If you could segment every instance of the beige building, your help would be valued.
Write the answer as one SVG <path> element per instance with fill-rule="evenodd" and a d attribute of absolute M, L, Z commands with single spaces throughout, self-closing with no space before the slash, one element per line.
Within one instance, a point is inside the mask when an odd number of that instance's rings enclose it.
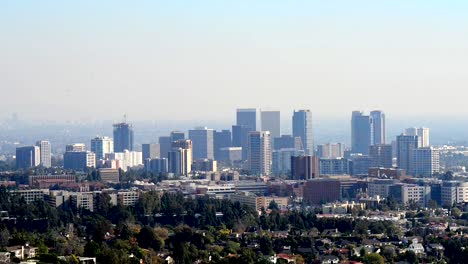
<path fill-rule="evenodd" d="M 286 208 L 289 204 L 289 198 L 287 197 L 281 197 L 257 196 L 253 193 L 247 192 L 238 192 L 230 196 L 230 200 L 234 202 L 238 202 L 244 205 L 245 205 L 249 206 L 253 208 L 257 211 L 261 210 L 263 208 L 267 209 L 272 201 L 275 201 L 279 208 L 282 209 Z"/>

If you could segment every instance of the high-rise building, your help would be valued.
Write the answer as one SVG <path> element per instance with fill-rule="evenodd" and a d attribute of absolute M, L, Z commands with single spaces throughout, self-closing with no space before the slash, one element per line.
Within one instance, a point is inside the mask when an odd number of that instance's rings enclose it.
<path fill-rule="evenodd" d="M 85 151 L 68 151 L 64 153 L 64 168 L 73 170 L 82 171 L 89 167 L 95 167 L 96 162 L 96 158 L 94 153 L 93 152 Z"/>
<path fill-rule="evenodd" d="M 409 128 L 406 128 L 404 131 L 404 135 L 411 136 L 418 136 L 418 132 L 417 128 L 413 127 Z"/>
<path fill-rule="evenodd" d="M 40 148 L 37 146 L 27 146 L 23 147 L 20 147 L 16 148 L 16 168 L 19 169 L 26 169 L 38 166 L 40 165 Z"/>
<path fill-rule="evenodd" d="M 421 127 L 422 128 L 418 128 L 417 133 L 419 134 L 417 134 L 420 139 L 420 147 L 430 147 L 429 135 L 430 131 L 429 128 Z"/>
<path fill-rule="evenodd" d="M 218 171 L 217 162 L 216 160 L 204 159 L 200 159 L 202 160 L 194 160 L 193 164 L 192 165 L 192 171 L 201 172 L 214 172 Z"/>
<path fill-rule="evenodd" d="M 371 136 L 371 145 L 384 144 L 385 144 L 386 137 L 386 133 L 385 116 L 384 112 L 379 110 L 370 111 Z"/>
<path fill-rule="evenodd" d="M 113 139 L 108 137 L 96 137 L 92 139 L 91 140 L 91 151 L 95 153 L 96 155 L 96 159 L 99 160 L 103 160 L 106 154 L 111 153 L 115 150 L 114 149 Z"/>
<path fill-rule="evenodd" d="M 272 139 L 276 138 L 281 136 L 281 132 L 280 111 L 268 110 L 261 110 L 260 114 L 261 116 L 261 130 L 264 131 L 270 131 L 270 132 Z"/>
<path fill-rule="evenodd" d="M 36 147 L 37 145 L 40 149 L 40 165 L 43 167 L 47 168 L 51 167 L 51 146 L 50 142 L 45 140 L 41 140 L 36 142 Z"/>
<path fill-rule="evenodd" d="M 159 137 L 160 153 L 160 157 L 163 158 L 168 158 L 168 152 L 171 151 L 172 147 L 171 144 L 172 144 L 171 137 L 169 136 L 161 136 Z"/>
<path fill-rule="evenodd" d="M 400 169 L 404 169 L 407 173 L 411 173 L 412 172 L 412 168 L 413 150 L 418 148 L 418 140 L 419 142 L 418 136 L 403 135 L 399 135 L 398 137 L 397 135 L 397 165 Z"/>
<path fill-rule="evenodd" d="M 358 154 L 354 154 L 350 156 L 350 163 L 351 165 L 350 170 L 350 174 L 353 175 L 368 175 L 369 167 L 370 169 L 372 161 L 371 158 L 367 155 Z"/>
<path fill-rule="evenodd" d="M 220 152 L 219 161 L 221 161 L 228 164 L 232 164 L 235 162 L 242 161 L 242 148 L 240 147 L 228 147 L 226 148 L 220 148 Z"/>
<path fill-rule="evenodd" d="M 185 138 L 185 133 L 181 131 L 172 131 L 170 134 L 170 142 L 173 142 L 179 140 L 184 140 Z"/>
<path fill-rule="evenodd" d="M 352 111 L 351 132 L 351 153 L 360 153 L 366 155 L 368 154 L 371 141 L 371 133 L 370 118 L 368 115 L 364 115 L 363 112 L 357 111 Z"/>
<path fill-rule="evenodd" d="M 118 183 L 120 182 L 119 177 L 120 175 L 119 170 L 115 169 L 107 168 L 100 168 L 98 171 L 99 176 L 101 181 L 103 182 L 112 183 Z"/>
<path fill-rule="evenodd" d="M 432 147 L 426 147 L 420 148 L 413 149 L 412 164 L 412 175 L 414 176 L 431 177 L 434 173 L 438 173 L 440 171 L 440 167 L 439 160 L 440 162 L 439 154 L 439 150 Z"/>
<path fill-rule="evenodd" d="M 269 131 L 250 131 L 248 137 L 248 164 L 249 169 L 252 174 L 261 175 L 270 175 L 271 171 L 271 140 Z"/>
<path fill-rule="evenodd" d="M 220 131 L 214 131 L 214 144 L 213 142 L 214 148 L 214 156 L 215 160 L 220 160 L 222 155 L 221 154 L 221 148 L 228 148 L 232 146 L 232 140 L 231 131 L 229 130 L 224 130 Z"/>
<path fill-rule="evenodd" d="M 193 159 L 214 159 L 214 129 L 209 129 L 205 127 L 199 127 L 189 131 L 189 138 L 193 143 Z"/>
<path fill-rule="evenodd" d="M 312 126 L 312 114 L 310 110 L 297 110 L 299 111 L 294 111 L 292 120 L 293 132 L 293 137 L 300 137 L 303 149 L 307 155 L 314 155 L 314 146 Z"/>
<path fill-rule="evenodd" d="M 169 172 L 173 173 L 176 175 L 188 175 L 191 171 L 191 167 L 193 160 L 193 146 L 191 140 L 179 140 L 172 142 L 172 150 L 168 154 L 168 166 Z"/>
<path fill-rule="evenodd" d="M 157 174 L 161 173 L 165 173 L 169 172 L 168 167 L 168 159 L 166 158 L 156 158 L 154 159 L 146 159 L 144 162 L 144 163 L 146 170 L 150 171 Z"/>
<path fill-rule="evenodd" d="M 319 161 L 319 167 L 320 175 L 337 175 L 350 174 L 351 172 L 350 160 L 342 158 L 329 159 L 325 158 L 320 158 Z"/>
<path fill-rule="evenodd" d="M 317 156 L 321 158 L 335 158 L 344 157 L 344 155 L 345 145 L 341 143 L 328 143 L 321 145 L 317 145 Z"/>
<path fill-rule="evenodd" d="M 73 143 L 75 144 L 70 144 L 66 145 L 66 151 L 79 151 L 81 152 L 86 151 L 86 147 L 84 143 Z"/>
<path fill-rule="evenodd" d="M 418 146 L 421 147 L 430 147 L 430 143 L 429 138 L 430 132 L 429 128 L 422 127 L 420 128 L 410 127 L 412 128 L 406 128 L 404 132 L 404 135 L 413 136 L 418 136 L 418 141 L 419 139 Z"/>
<path fill-rule="evenodd" d="M 257 109 L 253 108 L 246 108 L 244 109 L 237 109 L 236 118 L 236 125 L 240 126 L 244 126 L 250 129 L 248 130 L 250 131 L 256 131 L 256 125 L 257 119 L 256 115 Z"/>
<path fill-rule="evenodd" d="M 333 202 L 337 201 L 341 199 L 341 186 L 340 181 L 336 180 L 324 179 L 315 179 L 305 182 L 303 189 L 303 200 L 308 202 L 312 204 L 320 204 L 329 202 Z"/>
<path fill-rule="evenodd" d="M 301 139 L 300 137 L 294 137 L 291 135 L 281 135 L 281 137 L 274 138 L 273 143 L 274 149 L 276 150 L 293 148 L 297 150 L 303 150 Z"/>
<path fill-rule="evenodd" d="M 291 178 L 295 180 L 308 180 L 319 177 L 319 158 L 315 156 L 292 156 L 291 159 Z"/>
<path fill-rule="evenodd" d="M 379 144 L 370 146 L 369 155 L 371 159 L 371 166 L 374 167 L 392 168 L 393 165 L 392 160 L 393 157 L 392 152 L 392 145 L 388 145 Z"/>
<path fill-rule="evenodd" d="M 304 155 L 304 151 L 302 150 L 297 150 L 293 148 L 283 148 L 278 150 L 274 150 L 272 153 L 272 171 L 274 175 L 290 175 L 291 171 L 291 157 L 295 157 L 297 156 Z"/>
<path fill-rule="evenodd" d="M 125 150 L 133 151 L 134 149 L 134 133 L 133 128 L 131 124 L 126 123 L 122 122 L 124 123 L 117 123 L 113 125 L 114 148 L 114 152 L 122 152 Z"/>
<path fill-rule="evenodd" d="M 143 165 L 142 152 L 136 151 L 131 151 L 125 150 L 122 152 L 118 152 L 110 153 L 106 154 L 106 157 L 105 157 L 107 161 L 113 161 L 117 162 L 115 168 L 119 168 L 125 171 L 129 168 L 134 167 L 141 165 Z"/>
<path fill-rule="evenodd" d="M 147 144 L 142 144 L 142 152 L 143 160 L 149 159 L 153 159 L 161 157 L 160 156 L 160 144 L 154 143 L 151 143 Z"/>
<path fill-rule="evenodd" d="M 242 149 L 242 160 L 247 160 L 248 140 L 248 134 L 251 130 L 250 128 L 242 125 L 233 125 L 232 128 L 232 143 L 233 147 L 241 147 Z"/>

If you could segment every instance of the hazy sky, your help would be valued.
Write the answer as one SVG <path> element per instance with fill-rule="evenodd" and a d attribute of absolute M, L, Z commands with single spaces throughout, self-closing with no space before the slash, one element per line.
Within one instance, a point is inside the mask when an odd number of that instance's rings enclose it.
<path fill-rule="evenodd" d="M 199 1 L 90 1 L 2 0 L 0 6 L 0 118 L 16 112 L 23 118 L 66 120 L 95 119 L 116 119 L 126 112 L 131 119 L 193 119 L 208 120 L 234 118 L 235 107 L 276 107 L 290 114 L 293 108 L 310 108 L 316 117 L 350 116 L 353 109 L 371 110 L 375 108 L 382 109 L 392 116 L 441 114 L 467 115 L 468 84 L 468 1 L 374 1 L 310 1 Z"/>

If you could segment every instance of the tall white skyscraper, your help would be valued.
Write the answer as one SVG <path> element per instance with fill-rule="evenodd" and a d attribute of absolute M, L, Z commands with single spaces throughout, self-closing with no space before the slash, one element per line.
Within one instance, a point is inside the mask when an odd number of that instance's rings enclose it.
<path fill-rule="evenodd" d="M 249 132 L 248 139 L 248 161 L 249 169 L 252 174 L 261 175 L 270 175 L 272 167 L 271 139 L 270 132 L 268 131 L 253 131 Z"/>
<path fill-rule="evenodd" d="M 40 150 L 40 165 L 43 167 L 47 168 L 51 167 L 51 146 L 50 142 L 45 140 L 41 140 L 36 142 L 36 146 L 38 146 Z"/>
<path fill-rule="evenodd" d="M 261 115 L 261 130 L 264 131 L 269 131 L 272 139 L 276 138 L 281 136 L 281 132 L 280 111 L 270 110 L 261 110 L 260 117 Z"/>
<path fill-rule="evenodd" d="M 430 147 L 429 134 L 430 131 L 429 128 L 421 127 L 422 128 L 418 128 L 418 135 L 420 139 L 420 146 L 423 147 Z"/>
<path fill-rule="evenodd" d="M 304 150 L 307 155 L 314 155 L 314 144 L 312 126 L 312 114 L 310 110 L 297 110 L 299 111 L 294 111 L 292 120 L 293 124 L 293 137 L 300 137 L 302 145 L 302 149 Z"/>
<path fill-rule="evenodd" d="M 371 145 L 380 145 L 385 144 L 386 137 L 386 133 L 385 116 L 384 112 L 379 110 L 375 110 L 370 112 L 371 137 Z"/>
<path fill-rule="evenodd" d="M 114 148 L 113 139 L 108 137 L 98 137 L 91 139 L 91 151 L 95 153 L 96 155 L 96 160 L 101 160 L 105 158 L 105 155 L 109 153 L 113 153 Z"/>

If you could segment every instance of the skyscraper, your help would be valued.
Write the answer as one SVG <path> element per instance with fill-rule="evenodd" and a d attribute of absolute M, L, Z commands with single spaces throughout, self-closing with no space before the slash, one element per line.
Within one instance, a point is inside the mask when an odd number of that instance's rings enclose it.
<path fill-rule="evenodd" d="M 45 140 L 41 140 L 36 142 L 36 146 L 38 146 L 40 150 L 40 165 L 43 167 L 47 168 L 51 167 L 51 146 L 50 142 Z"/>
<path fill-rule="evenodd" d="M 70 144 L 66 145 L 66 151 L 86 151 L 86 145 L 83 143 L 73 143 L 75 144 Z"/>
<path fill-rule="evenodd" d="M 168 158 L 169 172 L 173 173 L 177 175 L 188 175 L 191 171 L 191 166 L 193 162 L 193 148 L 191 140 L 179 140 L 172 142 L 172 150 L 168 154 Z"/>
<path fill-rule="evenodd" d="M 291 156 L 291 179 L 298 180 L 308 180 L 319 177 L 319 158 L 315 156 Z"/>
<path fill-rule="evenodd" d="M 237 123 L 235 124 L 247 127 L 251 130 L 248 131 L 256 131 L 256 114 L 257 110 L 254 108 L 247 108 L 243 109 L 237 109 L 236 119 Z"/>
<path fill-rule="evenodd" d="M 370 155 L 371 161 L 371 166 L 374 167 L 392 168 L 392 145 L 384 145 L 378 144 L 380 145 L 374 145 L 370 146 L 369 157 Z"/>
<path fill-rule="evenodd" d="M 409 128 L 406 128 L 404 131 L 404 135 L 412 136 L 416 136 L 418 135 L 418 131 L 417 128 L 413 127 Z"/>
<path fill-rule="evenodd" d="M 114 148 L 114 152 L 122 152 L 126 149 L 130 151 L 134 151 L 134 134 L 132 125 L 127 123 L 118 123 L 113 125 Z"/>
<path fill-rule="evenodd" d="M 64 160 L 64 168 L 67 169 L 80 171 L 84 171 L 86 168 L 95 167 L 96 161 L 96 157 L 94 153 L 89 151 L 66 151 L 63 156 Z"/>
<path fill-rule="evenodd" d="M 369 148 L 371 141 L 371 133 L 370 118 L 368 115 L 364 115 L 363 112 L 357 111 L 352 111 L 351 132 L 351 153 L 360 153 L 366 155 L 369 153 Z"/>
<path fill-rule="evenodd" d="M 411 173 L 412 171 L 413 150 L 418 148 L 418 140 L 419 142 L 418 136 L 403 135 L 399 135 L 398 137 L 397 135 L 397 165 L 400 169 L 404 169 L 407 173 Z"/>
<path fill-rule="evenodd" d="M 193 143 L 193 159 L 214 159 L 214 129 L 209 129 L 205 127 L 199 127 L 189 131 L 189 138 Z"/>
<path fill-rule="evenodd" d="M 159 137 L 160 153 L 160 157 L 163 158 L 168 158 L 168 152 L 171 151 L 171 137 L 169 136 L 161 136 Z"/>
<path fill-rule="evenodd" d="M 232 128 L 232 145 L 235 147 L 241 147 L 242 149 L 242 160 L 246 160 L 247 159 L 248 141 L 248 134 L 251 130 L 250 128 L 242 125 L 233 125 Z"/>
<path fill-rule="evenodd" d="M 294 111 L 292 120 L 293 132 L 293 137 L 300 137 L 303 149 L 307 155 L 314 155 L 314 146 L 312 126 L 312 114 L 310 110 L 297 110 L 299 111 Z"/>
<path fill-rule="evenodd" d="M 16 148 L 16 165 L 17 169 L 26 169 L 38 166 L 40 165 L 40 148 L 37 146 L 27 146 L 23 147 L 20 147 Z"/>
<path fill-rule="evenodd" d="M 271 165 L 272 160 L 270 132 L 268 131 L 250 131 L 248 137 L 248 166 L 251 173 L 257 175 L 271 175 Z"/>
<path fill-rule="evenodd" d="M 232 146 L 232 140 L 231 131 L 229 130 L 224 130 L 220 131 L 214 131 L 214 156 L 216 160 L 220 160 L 221 154 L 220 148 L 228 148 Z"/>
<path fill-rule="evenodd" d="M 429 135 L 430 131 L 429 128 L 422 127 L 417 129 L 417 134 L 420 139 L 420 147 L 424 147 L 425 148 L 430 147 Z"/>
<path fill-rule="evenodd" d="M 333 158 L 344 157 L 344 152 L 345 148 L 344 144 L 340 143 L 326 143 L 328 144 L 318 145 L 317 148 L 317 156 L 321 158 Z"/>
<path fill-rule="evenodd" d="M 114 148 L 113 139 L 108 137 L 96 137 L 92 139 L 91 140 L 91 151 L 95 153 L 96 155 L 96 160 L 102 160 L 105 158 L 105 154 L 114 152 Z"/>
<path fill-rule="evenodd" d="M 181 131 L 172 131 L 170 134 L 170 141 L 173 142 L 179 140 L 184 140 L 185 138 L 185 133 Z"/>
<path fill-rule="evenodd" d="M 264 131 L 270 131 L 270 132 L 272 139 L 277 138 L 275 137 L 280 137 L 281 131 L 280 133 L 281 128 L 280 115 L 280 111 L 268 110 L 261 110 L 260 114 L 261 116 L 261 130 Z"/>
<path fill-rule="evenodd" d="M 142 154 L 143 160 L 149 159 L 153 159 L 161 157 L 160 156 L 160 144 L 154 143 L 151 143 L 147 144 L 142 144 Z"/>
<path fill-rule="evenodd" d="M 370 112 L 371 134 L 371 145 L 374 145 L 385 144 L 386 137 L 386 133 L 385 116 L 384 112 L 379 110 L 375 110 Z"/>
<path fill-rule="evenodd" d="M 422 148 L 413 149 L 412 166 L 412 175 L 414 176 L 431 177 L 434 173 L 438 173 L 440 170 L 440 159 L 439 150 L 435 149 L 431 147 L 424 147 Z"/>
<path fill-rule="evenodd" d="M 404 135 L 414 136 L 418 136 L 418 141 L 419 139 L 418 146 L 421 147 L 430 147 L 429 136 L 430 132 L 429 128 L 422 127 L 420 128 L 410 127 L 412 128 L 406 128 L 404 131 Z"/>

